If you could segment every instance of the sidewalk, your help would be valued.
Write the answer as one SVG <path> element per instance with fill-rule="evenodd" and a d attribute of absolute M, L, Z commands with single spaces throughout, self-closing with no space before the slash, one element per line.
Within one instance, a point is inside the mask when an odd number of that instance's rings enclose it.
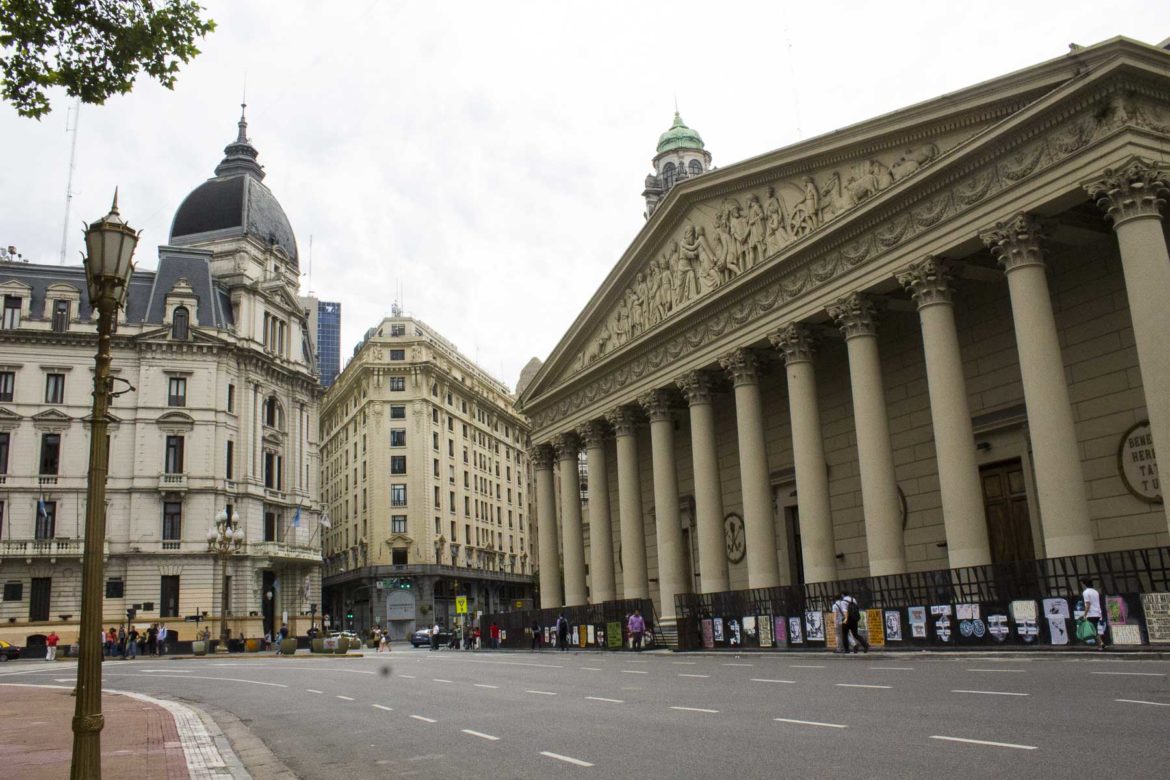
<path fill-rule="evenodd" d="M 235 773 L 225 767 L 223 760 L 196 713 L 188 708 L 169 702 L 159 703 L 146 697 L 106 693 L 101 697 L 105 724 L 101 734 L 103 777 L 191 778 L 230 777 Z M 4 684 L 0 687 L 0 771 L 4 778 L 69 778 L 73 737 L 71 727 L 75 704 L 70 686 L 43 686 Z"/>

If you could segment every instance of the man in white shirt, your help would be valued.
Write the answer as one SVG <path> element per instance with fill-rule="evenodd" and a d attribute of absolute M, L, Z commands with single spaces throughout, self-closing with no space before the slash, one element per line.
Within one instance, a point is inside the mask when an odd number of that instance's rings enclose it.
<path fill-rule="evenodd" d="M 1099 627 L 1102 616 L 1101 596 L 1098 590 L 1094 588 L 1091 579 L 1081 579 L 1081 584 L 1083 589 L 1082 596 L 1085 612 L 1085 618 L 1093 627 L 1097 651 L 1103 651 L 1105 646 Z"/>
<path fill-rule="evenodd" d="M 847 613 L 847 604 L 844 593 L 839 593 L 836 600 L 832 603 L 832 609 L 837 639 L 837 647 L 834 652 L 837 653 L 846 653 L 848 650 L 848 640 L 845 629 L 845 624 Z"/>

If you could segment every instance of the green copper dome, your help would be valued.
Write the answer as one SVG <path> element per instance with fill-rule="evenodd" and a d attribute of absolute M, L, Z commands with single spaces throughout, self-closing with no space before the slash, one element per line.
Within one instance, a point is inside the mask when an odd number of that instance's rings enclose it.
<path fill-rule="evenodd" d="M 704 144 L 698 132 L 686 126 L 683 122 L 678 112 L 676 111 L 671 128 L 661 135 L 657 147 L 657 152 L 661 153 L 676 149 L 704 149 Z"/>

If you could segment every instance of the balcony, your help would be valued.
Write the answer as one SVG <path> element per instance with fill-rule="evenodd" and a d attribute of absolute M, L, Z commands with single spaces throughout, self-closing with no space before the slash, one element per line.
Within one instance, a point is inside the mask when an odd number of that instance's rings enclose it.
<path fill-rule="evenodd" d="M 56 485 L 58 484 L 58 475 L 38 475 L 38 485 L 42 487 Z"/>
<path fill-rule="evenodd" d="M 247 555 L 252 556 L 264 556 L 274 559 L 279 559 L 305 561 L 320 563 L 322 559 L 321 553 L 318 548 L 299 545 L 293 545 L 283 542 L 266 541 L 262 542 L 250 542 L 247 546 Z"/>
<path fill-rule="evenodd" d="M 160 492 L 186 492 L 188 489 L 188 481 L 186 473 L 162 473 L 159 477 L 158 488 Z"/>
<path fill-rule="evenodd" d="M 47 539 L 45 540 L 10 540 L 0 541 L 0 560 L 15 560 L 22 559 L 31 564 L 34 560 L 48 560 L 51 564 L 59 558 L 68 559 L 80 559 L 84 552 L 84 542 L 80 539 Z M 109 556 L 108 541 L 103 544 L 103 556 Z"/>

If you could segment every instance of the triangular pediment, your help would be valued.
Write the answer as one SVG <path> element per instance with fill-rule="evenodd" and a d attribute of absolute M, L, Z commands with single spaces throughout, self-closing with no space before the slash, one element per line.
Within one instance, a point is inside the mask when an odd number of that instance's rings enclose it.
<path fill-rule="evenodd" d="M 396 533 L 389 536 L 385 541 L 386 545 L 392 548 L 407 548 L 414 544 L 414 539 L 406 534 Z"/>
<path fill-rule="evenodd" d="M 695 322 L 718 309 L 753 279 L 771 278 L 789 260 L 877 221 L 874 217 L 927 192 L 934 182 L 1003 149 L 1005 140 L 1023 136 L 1028 122 L 1050 121 L 1059 106 L 1066 106 L 1068 137 L 1056 142 L 1079 147 L 1116 123 L 1129 109 L 1118 104 L 1130 98 L 1110 94 L 1100 85 L 1119 69 L 1133 65 L 1132 71 L 1167 70 L 1166 53 L 1125 39 L 1116 39 L 1078 51 L 1078 61 L 1062 58 L 699 176 L 675 186 L 660 204 L 521 396 L 520 406 L 527 412 L 543 397 L 622 360 L 643 345 L 660 342 L 676 323 Z M 1094 115 L 1082 96 L 1092 90 L 1102 102 Z M 899 234 L 878 237 L 892 246 L 903 238 Z"/>
<path fill-rule="evenodd" d="M 6 408 L 0 407 L 0 423 L 14 423 L 19 422 L 22 418 L 20 415 Z"/>
<path fill-rule="evenodd" d="M 156 420 L 156 424 L 163 430 L 177 432 L 188 431 L 192 429 L 194 425 L 194 418 L 184 412 L 174 411 L 170 411 L 159 416 Z"/>
<path fill-rule="evenodd" d="M 56 409 L 50 409 L 39 412 L 31 417 L 32 420 L 39 423 L 44 422 L 63 422 L 67 423 L 71 421 L 71 417 Z"/>

